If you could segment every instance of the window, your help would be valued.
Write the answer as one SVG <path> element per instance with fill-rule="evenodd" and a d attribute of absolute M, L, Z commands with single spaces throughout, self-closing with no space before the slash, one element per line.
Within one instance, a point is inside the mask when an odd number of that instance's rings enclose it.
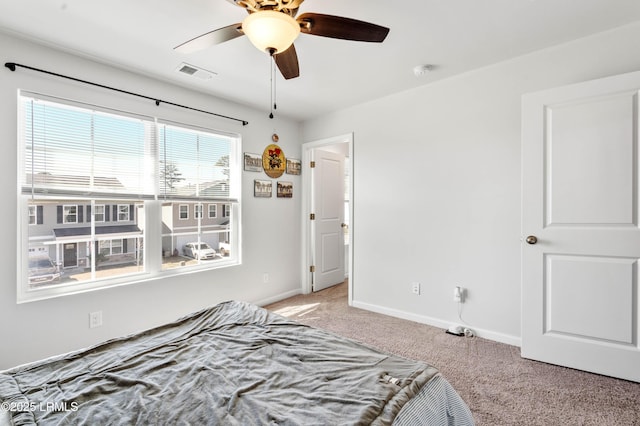
<path fill-rule="evenodd" d="M 231 215 L 231 206 L 230 204 L 226 204 L 224 205 L 223 206 L 223 217 L 230 217 Z"/>
<path fill-rule="evenodd" d="M 180 206 L 179 204 L 179 219 L 182 220 L 187 220 L 189 217 L 189 206 L 185 204 L 181 204 Z"/>
<path fill-rule="evenodd" d="M 43 205 L 29 205 L 28 208 L 28 217 L 29 217 L 28 221 L 29 225 L 38 225 L 43 224 Z"/>
<path fill-rule="evenodd" d="M 177 127 L 169 122 L 158 127 L 160 159 L 160 197 L 163 201 L 162 252 L 169 261 L 163 262 L 163 270 L 187 267 L 198 264 L 213 264 L 227 261 L 228 257 L 221 254 L 221 245 L 229 240 L 232 253 L 235 247 L 237 254 L 238 204 L 235 198 L 239 188 L 239 144 L 231 139 L 195 128 Z M 204 220 L 204 203 L 212 204 L 225 202 L 229 207 L 229 215 L 226 220 Z M 203 243 L 209 247 L 206 254 L 195 251 L 191 247 L 202 247 Z M 189 210 L 193 210 L 193 218 L 189 219 Z M 175 214 L 178 218 L 177 222 L 173 220 Z"/>
<path fill-rule="evenodd" d="M 105 207 L 104 205 L 96 204 L 94 210 L 94 221 L 98 223 L 105 222 Z"/>
<path fill-rule="evenodd" d="M 104 256 L 111 256 L 123 253 L 123 239 L 115 239 L 113 240 L 102 240 L 98 242 L 99 252 Z"/>
<path fill-rule="evenodd" d="M 66 224 L 77 223 L 78 221 L 78 206 L 76 205 L 64 205 L 63 208 L 63 223 Z"/>
<path fill-rule="evenodd" d="M 25 232 L 19 232 L 19 282 L 18 301 L 29 301 L 81 291 L 130 283 L 154 278 L 162 274 L 175 274 L 184 269 L 208 269 L 239 264 L 239 218 L 240 169 L 239 162 L 240 141 L 238 136 L 174 123 L 162 122 L 158 119 L 22 92 L 19 101 L 19 142 L 22 158 L 18 170 L 22 193 L 20 205 Z M 61 274 L 55 282 L 30 279 L 29 260 L 35 256 L 48 258 Z M 204 204 L 214 205 L 225 202 L 227 220 L 202 222 Z M 214 254 L 193 257 L 183 251 L 187 243 L 206 243 Z M 221 256 L 217 250 L 221 241 L 227 242 L 231 256 Z M 163 229 L 161 238 L 146 239 L 148 229 Z M 191 205 L 195 209 L 192 221 L 179 222 L 188 218 Z"/>
<path fill-rule="evenodd" d="M 217 217 L 217 205 L 215 204 L 209 204 L 208 207 L 208 218 L 212 219 Z"/>
<path fill-rule="evenodd" d="M 130 207 L 129 205 L 125 205 L 119 204 L 117 207 L 118 216 L 117 217 L 119 222 L 124 221 L 130 221 L 129 217 Z"/>

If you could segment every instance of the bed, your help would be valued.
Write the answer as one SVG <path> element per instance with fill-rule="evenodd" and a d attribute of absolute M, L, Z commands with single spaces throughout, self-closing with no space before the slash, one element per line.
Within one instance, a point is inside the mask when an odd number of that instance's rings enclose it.
<path fill-rule="evenodd" d="M 87 349 L 66 354 L 0 372 L 0 424 L 21 425 L 37 424 L 128 425 L 140 424 L 277 425 L 474 425 L 468 408 L 448 382 L 432 366 L 385 353 L 323 330 L 307 326 L 247 303 L 231 301 L 197 312 L 171 323 L 140 333 L 108 341 Z"/>

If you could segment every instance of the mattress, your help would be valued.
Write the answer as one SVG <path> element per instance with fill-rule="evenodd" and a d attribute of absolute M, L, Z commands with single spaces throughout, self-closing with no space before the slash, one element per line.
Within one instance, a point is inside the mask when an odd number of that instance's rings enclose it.
<path fill-rule="evenodd" d="M 0 373 L 0 424 L 79 424 L 121 425 L 142 424 L 312 425 L 473 425 L 470 411 L 452 387 L 433 366 L 382 352 L 349 339 L 293 321 L 248 303 L 231 301 L 197 312 L 172 323 L 126 337 L 108 341 L 90 348 L 17 367 Z"/>

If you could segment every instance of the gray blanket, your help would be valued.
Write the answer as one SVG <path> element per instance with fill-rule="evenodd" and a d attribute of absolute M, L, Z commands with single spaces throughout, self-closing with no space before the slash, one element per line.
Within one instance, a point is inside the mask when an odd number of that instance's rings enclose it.
<path fill-rule="evenodd" d="M 355 342 L 284 318 L 258 307 L 240 302 L 226 302 L 164 326 L 124 338 L 111 340 L 92 348 L 12 369 L 0 374 L 0 401 L 10 412 L 14 424 L 71 424 L 114 425 L 146 424 L 275 425 L 346 425 L 391 424 L 401 409 L 438 372 L 433 367 L 378 351 Z"/>

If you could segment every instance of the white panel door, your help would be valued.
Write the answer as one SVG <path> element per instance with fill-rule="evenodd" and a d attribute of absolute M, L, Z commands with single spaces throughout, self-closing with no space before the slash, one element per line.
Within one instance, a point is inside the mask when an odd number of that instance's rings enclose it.
<path fill-rule="evenodd" d="M 638 93 L 640 86 L 640 73 L 632 73 L 527 95 L 523 96 L 523 135 L 522 156 L 523 178 L 522 233 L 522 356 L 528 358 L 640 382 L 638 260 L 640 256 L 639 200 Z"/>
<path fill-rule="evenodd" d="M 336 153 L 315 149 L 314 154 L 315 167 L 312 172 L 313 199 L 312 210 L 315 214 L 315 218 L 312 222 L 312 236 L 314 244 L 313 262 L 315 266 L 315 271 L 313 275 L 313 291 L 317 291 L 343 282 L 345 278 L 344 255 L 344 235 L 342 227 L 344 222 L 344 156 Z"/>

